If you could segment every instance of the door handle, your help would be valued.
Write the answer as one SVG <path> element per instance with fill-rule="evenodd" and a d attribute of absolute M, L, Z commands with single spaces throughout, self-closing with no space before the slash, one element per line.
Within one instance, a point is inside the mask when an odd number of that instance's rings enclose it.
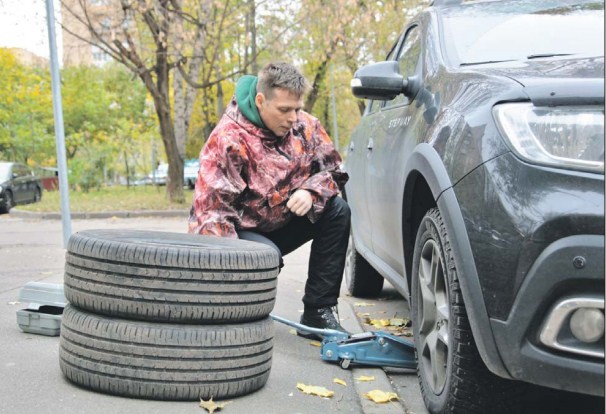
<path fill-rule="evenodd" d="M 372 150 L 374 146 L 374 141 L 371 137 L 368 142 L 367 147 L 368 150 Z"/>

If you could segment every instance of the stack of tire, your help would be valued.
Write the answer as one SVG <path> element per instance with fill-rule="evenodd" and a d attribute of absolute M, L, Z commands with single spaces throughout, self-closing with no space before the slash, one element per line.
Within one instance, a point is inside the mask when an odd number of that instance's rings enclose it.
<path fill-rule="evenodd" d="M 63 312 L 60 343 L 60 367 L 66 378 L 78 385 L 99 392 L 130 397 L 163 400 L 181 400 L 218 399 L 248 394 L 264 386 L 269 376 L 273 350 L 273 324 L 269 315 L 275 304 L 279 258 L 275 250 L 263 244 L 233 239 L 151 231 L 125 230 L 91 230 L 73 234 L 68 243 L 65 267 L 65 295 L 69 303 Z"/>

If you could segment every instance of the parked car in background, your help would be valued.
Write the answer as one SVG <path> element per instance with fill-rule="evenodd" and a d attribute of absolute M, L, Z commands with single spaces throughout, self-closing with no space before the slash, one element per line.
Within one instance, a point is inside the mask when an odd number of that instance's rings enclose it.
<path fill-rule="evenodd" d="M 151 184 L 160 185 L 166 185 L 167 178 L 168 172 L 168 163 L 160 163 L 156 169 L 156 170 L 150 173 L 147 178 L 147 183 Z"/>
<path fill-rule="evenodd" d="M 8 213 L 15 205 L 32 203 L 40 201 L 42 196 L 42 187 L 39 178 L 34 175 L 29 167 L 20 163 L 8 162 L 0 162 L 0 213 Z"/>
<path fill-rule="evenodd" d="M 409 301 L 418 363 L 418 378 L 425 403 L 431 413 L 495 413 L 514 403 L 529 384 L 603 397 L 604 391 L 604 1 L 589 0 L 438 1 L 410 21 L 385 61 L 360 68 L 351 83 L 354 95 L 368 99 L 365 115 L 353 134 L 346 157 L 346 169 L 350 176 L 344 194 L 352 210 L 352 233 L 346 267 L 347 288 L 355 296 L 375 296 L 382 290 L 384 277 Z"/>
<path fill-rule="evenodd" d="M 191 159 L 185 161 L 184 166 L 184 184 L 190 189 L 195 189 L 195 184 L 197 180 L 199 168 L 199 159 Z"/>

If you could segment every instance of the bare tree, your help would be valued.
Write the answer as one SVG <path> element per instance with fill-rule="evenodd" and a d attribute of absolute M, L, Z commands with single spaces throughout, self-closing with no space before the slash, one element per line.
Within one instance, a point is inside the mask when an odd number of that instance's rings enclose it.
<path fill-rule="evenodd" d="M 169 164 L 167 194 L 171 201 L 180 202 L 184 201 L 183 186 L 183 168 L 187 136 L 195 100 L 199 89 L 212 87 L 247 70 L 252 61 L 248 60 L 224 73 L 216 69 L 222 57 L 222 49 L 226 35 L 233 36 L 233 22 L 239 19 L 243 4 L 249 12 L 254 9 L 254 2 L 242 0 L 218 2 L 211 0 L 108 0 L 94 3 L 86 0 L 61 0 L 64 14 L 70 17 L 61 24 L 67 33 L 97 47 L 116 61 L 124 65 L 141 79 L 152 97 L 166 156 Z"/>

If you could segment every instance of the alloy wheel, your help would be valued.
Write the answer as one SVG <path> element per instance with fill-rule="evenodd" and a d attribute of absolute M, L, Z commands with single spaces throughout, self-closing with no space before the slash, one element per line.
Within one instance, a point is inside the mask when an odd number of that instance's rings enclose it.
<path fill-rule="evenodd" d="M 423 360 L 422 368 L 425 372 L 427 380 L 435 394 L 440 394 L 444 388 L 446 382 L 449 347 L 449 300 L 440 247 L 435 240 L 430 239 L 423 245 L 418 272 L 419 286 L 418 315 L 420 316 L 419 323 L 419 334 L 420 346 L 418 350 L 418 357 Z"/>

